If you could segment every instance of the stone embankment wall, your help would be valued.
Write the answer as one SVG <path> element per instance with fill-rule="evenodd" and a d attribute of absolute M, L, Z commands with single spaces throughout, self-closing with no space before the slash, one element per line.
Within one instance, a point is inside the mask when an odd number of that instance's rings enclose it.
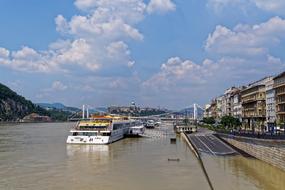
<path fill-rule="evenodd" d="M 218 134 L 218 136 L 230 144 L 239 149 L 258 159 L 262 160 L 285 171 L 285 140 L 271 140 L 259 139 L 244 137 L 230 135 L 224 134 Z"/>

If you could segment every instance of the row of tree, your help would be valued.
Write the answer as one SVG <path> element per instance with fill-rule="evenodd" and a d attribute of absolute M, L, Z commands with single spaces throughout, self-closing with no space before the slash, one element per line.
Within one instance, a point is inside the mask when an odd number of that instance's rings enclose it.
<path fill-rule="evenodd" d="M 232 116 L 223 116 L 220 121 L 219 123 L 225 128 L 228 129 L 236 129 L 241 126 L 242 123 L 241 123 L 239 119 Z M 216 122 L 215 118 L 211 117 L 207 117 L 209 118 L 203 118 L 203 123 L 212 125 L 215 124 L 216 124 Z"/>

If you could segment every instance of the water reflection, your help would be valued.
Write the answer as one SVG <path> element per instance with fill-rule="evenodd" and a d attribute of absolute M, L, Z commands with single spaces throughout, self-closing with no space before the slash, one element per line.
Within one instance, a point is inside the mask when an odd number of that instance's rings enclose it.
<path fill-rule="evenodd" d="M 215 157 L 204 154 L 203 158 L 206 168 L 209 173 L 211 179 L 216 189 L 225 189 L 228 185 L 229 189 L 242 189 L 245 187 L 250 190 L 260 189 L 271 190 L 281 190 L 285 189 L 285 172 L 264 162 L 254 158 L 250 157 L 237 156 L 223 157 Z"/>
<path fill-rule="evenodd" d="M 110 148 L 110 146 L 106 145 L 71 145 L 67 144 L 66 148 L 68 157 L 69 156 L 75 156 L 73 155 L 78 154 L 83 155 L 81 154 L 95 155 L 100 157 L 102 156 L 104 157 L 109 156 Z"/>
<path fill-rule="evenodd" d="M 277 168 L 263 162 L 254 158 L 250 158 L 238 157 L 236 158 L 228 159 L 228 164 L 230 168 L 236 175 L 245 177 L 246 178 L 253 182 L 258 188 L 263 189 L 285 189 L 285 172 Z"/>

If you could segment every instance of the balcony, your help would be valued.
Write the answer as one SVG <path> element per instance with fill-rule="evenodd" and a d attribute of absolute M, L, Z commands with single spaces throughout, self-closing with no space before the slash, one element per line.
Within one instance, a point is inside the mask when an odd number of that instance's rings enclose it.
<path fill-rule="evenodd" d="M 241 103 L 243 104 L 254 103 L 252 102 L 262 101 L 266 101 L 265 97 L 256 97 L 258 98 L 254 97 L 256 98 L 244 99 L 242 99 Z"/>
<path fill-rule="evenodd" d="M 276 92 L 276 96 L 278 96 L 285 95 L 285 91 L 281 91 L 283 92 Z"/>
<path fill-rule="evenodd" d="M 242 117 L 245 118 L 264 118 L 267 116 L 264 114 L 242 114 Z M 284 113 L 285 115 L 285 112 Z"/>
<path fill-rule="evenodd" d="M 285 101 L 279 101 L 281 102 L 277 101 L 276 104 L 278 105 L 285 104 Z"/>
<path fill-rule="evenodd" d="M 254 99 L 242 100 L 242 104 L 253 103 L 251 102 L 256 102 L 256 101 L 255 97 Z"/>
<path fill-rule="evenodd" d="M 244 113 L 245 112 L 250 111 L 255 111 L 257 109 L 253 107 L 254 108 L 243 108 Z"/>
<path fill-rule="evenodd" d="M 276 85 L 275 83 L 273 87 L 276 88 L 282 87 L 285 86 L 285 82 L 277 84 Z"/>

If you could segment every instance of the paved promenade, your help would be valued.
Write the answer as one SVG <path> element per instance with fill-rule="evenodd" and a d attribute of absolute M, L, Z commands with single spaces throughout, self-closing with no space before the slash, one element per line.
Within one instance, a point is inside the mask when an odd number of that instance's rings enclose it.
<path fill-rule="evenodd" d="M 193 145 L 199 152 L 203 152 L 215 155 L 226 155 L 237 154 L 237 152 L 232 148 L 228 145 L 226 144 L 215 136 L 214 136 L 212 132 L 208 130 L 199 128 L 198 132 L 194 134 L 189 134 L 187 135 L 189 139 Z"/>

